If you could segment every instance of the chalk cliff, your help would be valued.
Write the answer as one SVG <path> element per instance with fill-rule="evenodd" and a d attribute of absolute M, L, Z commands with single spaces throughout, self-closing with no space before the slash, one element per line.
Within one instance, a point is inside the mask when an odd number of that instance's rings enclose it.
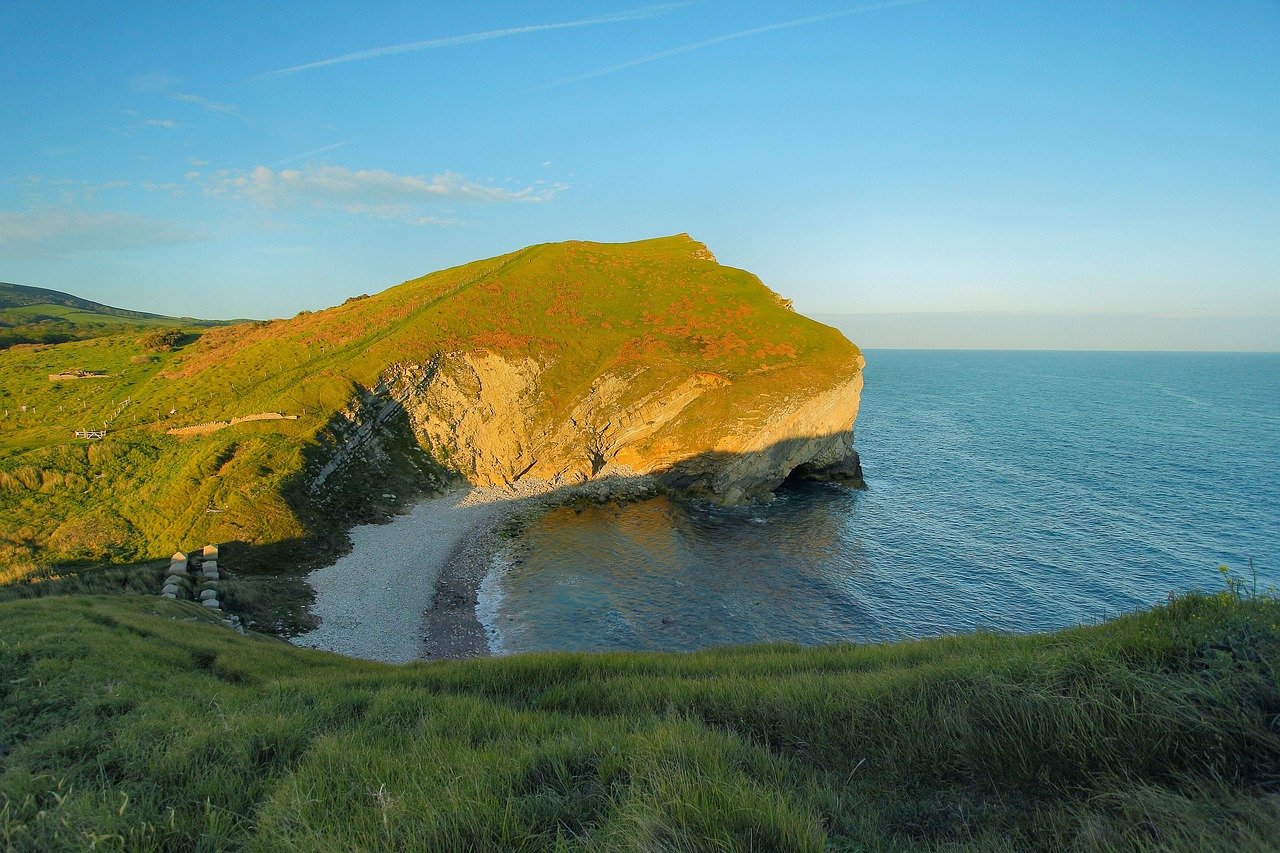
<path fill-rule="evenodd" d="M 804 476 L 861 483 L 861 471 L 853 444 L 853 426 L 858 410 L 864 361 L 856 351 L 821 390 L 793 389 L 752 399 L 733 392 L 734 383 L 720 374 L 704 371 L 670 375 L 656 388 L 636 394 L 637 376 L 608 371 L 596 377 L 577 398 L 552 408 L 542 384 L 547 367 L 531 357 L 510 359 L 491 351 L 449 353 L 427 365 L 399 365 L 389 372 L 385 389 L 403 406 L 422 445 L 439 461 L 477 486 L 507 485 L 526 477 L 564 485 L 613 476 L 655 475 L 674 489 L 732 503 L 766 496 L 796 470 Z M 708 431 L 707 417 L 718 418 Z"/>

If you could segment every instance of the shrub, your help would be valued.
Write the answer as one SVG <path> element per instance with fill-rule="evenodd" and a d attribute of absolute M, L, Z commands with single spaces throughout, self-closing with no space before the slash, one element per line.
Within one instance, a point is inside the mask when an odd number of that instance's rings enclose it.
<path fill-rule="evenodd" d="M 153 351 L 168 351 L 181 344 L 185 336 L 180 329 L 162 329 L 149 332 L 137 340 L 138 344 L 145 349 Z"/>

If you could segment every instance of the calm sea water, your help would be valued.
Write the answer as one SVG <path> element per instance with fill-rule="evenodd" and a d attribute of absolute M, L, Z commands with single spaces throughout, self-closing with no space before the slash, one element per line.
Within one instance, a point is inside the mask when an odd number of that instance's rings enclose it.
<path fill-rule="evenodd" d="M 1219 564 L 1245 573 L 1252 557 L 1261 586 L 1280 584 L 1280 355 L 926 351 L 875 351 L 867 353 L 866 387 L 855 433 L 870 490 L 862 493 L 835 485 L 803 484 L 787 488 L 769 505 L 733 508 L 658 499 L 631 505 L 556 510 L 530 526 L 496 564 L 482 591 L 480 614 L 496 651 L 639 649 L 683 650 L 723 644 L 781 640 L 810 644 L 926 636 L 978 628 L 1027 632 L 1086 622 L 1163 600 L 1170 591 L 1221 588 Z"/>

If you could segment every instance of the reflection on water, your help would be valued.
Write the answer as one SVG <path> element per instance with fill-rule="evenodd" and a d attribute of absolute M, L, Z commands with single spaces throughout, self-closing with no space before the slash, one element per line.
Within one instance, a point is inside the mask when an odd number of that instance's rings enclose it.
<path fill-rule="evenodd" d="M 859 556 L 837 533 L 853 519 L 857 492 L 827 485 L 786 491 L 768 507 L 725 508 L 658 498 L 621 507 L 614 504 L 555 510 L 533 525 L 506 555 L 500 579 L 504 602 L 495 614 L 504 651 L 544 648 L 579 649 L 682 649 L 774 639 L 825 642 L 854 638 L 880 638 L 881 627 L 860 602 Z M 833 573 L 830 560 L 838 558 L 842 569 Z"/>
<path fill-rule="evenodd" d="M 1220 562 L 1242 570 L 1253 557 L 1262 584 L 1280 584 L 1280 505 L 1273 477 L 1280 464 L 1280 358 L 1273 356 L 1086 353 L 872 352 L 857 439 L 871 491 L 861 493 L 828 483 L 788 486 L 771 505 L 733 508 L 656 499 L 639 503 L 559 509 L 530 524 L 485 584 L 479 611 L 497 651 L 548 649 L 691 649 L 721 644 L 784 640 L 808 644 L 889 639 L 985 628 L 1026 632 L 1085 622 L 1160 601 L 1171 590 L 1215 587 Z"/>

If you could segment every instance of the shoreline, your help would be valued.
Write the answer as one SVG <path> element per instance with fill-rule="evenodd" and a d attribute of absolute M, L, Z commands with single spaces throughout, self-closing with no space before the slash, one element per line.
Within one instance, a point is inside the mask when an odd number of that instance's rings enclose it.
<path fill-rule="evenodd" d="M 420 614 L 419 634 L 421 643 L 420 660 L 461 659 L 492 656 L 493 652 L 477 611 L 481 586 L 491 570 L 492 561 L 503 544 L 500 531 L 513 518 L 550 509 L 555 504 L 549 498 L 551 491 L 547 489 L 531 495 L 509 499 L 482 522 L 466 529 L 442 565 L 434 586 L 430 606 Z M 477 490 L 473 490 L 462 502 L 472 499 Z"/>
<path fill-rule="evenodd" d="M 462 487 L 415 504 L 386 524 L 359 525 L 351 530 L 352 550 L 332 564 L 307 574 L 304 579 L 317 593 L 311 610 L 321 621 L 316 629 L 291 639 L 294 645 L 325 650 L 361 659 L 397 664 L 416 661 L 481 657 L 492 655 L 487 634 L 476 612 L 481 587 L 503 542 L 500 531 L 509 521 L 580 499 L 604 500 L 655 494 L 659 488 L 653 478 L 624 476 L 559 488 L 543 481 L 522 481 L 507 487 Z"/>

